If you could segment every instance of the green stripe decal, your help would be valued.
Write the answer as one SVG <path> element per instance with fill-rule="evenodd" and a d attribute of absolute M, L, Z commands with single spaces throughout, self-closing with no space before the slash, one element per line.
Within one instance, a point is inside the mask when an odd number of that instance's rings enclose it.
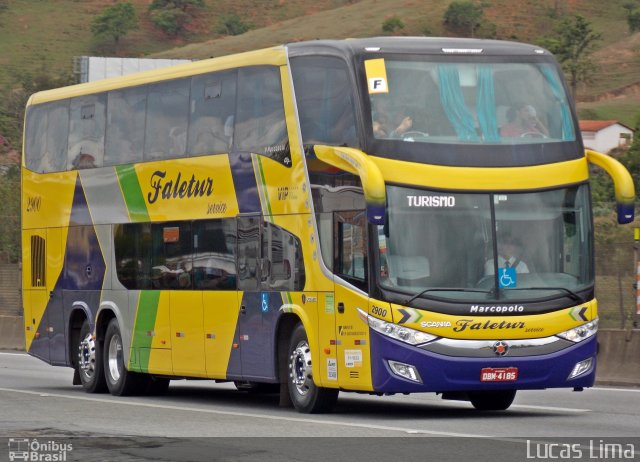
<path fill-rule="evenodd" d="M 140 185 L 137 176 L 135 169 L 133 165 L 123 165 L 114 167 L 116 171 L 128 210 L 130 218 L 132 222 L 144 222 L 149 221 L 149 215 Z"/>
<path fill-rule="evenodd" d="M 271 216 L 272 212 L 271 207 L 265 180 L 264 175 L 261 159 L 260 155 L 256 155 L 256 157 L 259 169 L 259 173 L 261 185 L 260 185 L 264 195 L 267 206 L 268 215 Z"/>
<path fill-rule="evenodd" d="M 160 296 L 160 291 L 141 291 L 140 293 L 133 335 L 132 346 L 137 349 L 142 348 L 151 348 L 153 336 L 148 334 L 154 331 Z M 140 366 L 142 372 L 148 372 L 148 365 L 149 355 L 138 355 L 141 359 Z"/>

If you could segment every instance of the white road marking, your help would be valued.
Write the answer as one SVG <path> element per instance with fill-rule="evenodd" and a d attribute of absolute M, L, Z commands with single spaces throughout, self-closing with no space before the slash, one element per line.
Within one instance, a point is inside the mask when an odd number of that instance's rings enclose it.
<path fill-rule="evenodd" d="M 531 405 L 513 404 L 510 408 L 523 408 L 528 409 L 547 410 L 551 411 L 570 412 L 582 413 L 587 412 L 592 412 L 591 409 L 567 408 L 561 407 L 555 407 L 543 406 Z"/>
<path fill-rule="evenodd" d="M 377 425 L 329 420 L 324 420 L 279 416 L 207 409 L 147 403 L 125 400 L 96 398 L 88 396 L 73 396 L 62 394 L 58 394 L 48 393 L 46 397 L 73 399 L 77 400 L 104 403 L 115 405 L 136 406 L 141 407 L 179 411 L 206 413 L 210 414 L 263 419 L 277 421 L 316 424 L 357 428 L 398 432 L 409 434 L 420 434 L 438 436 L 462 437 L 485 438 L 493 438 L 489 435 L 482 435 L 462 433 L 446 432 L 409 428 Z M 22 394 L 42 396 L 41 392 L 4 388 L 0 388 L 0 392 L 20 393 Z"/>
<path fill-rule="evenodd" d="M 18 356 L 29 356 L 28 354 L 24 353 L 20 353 L 4 352 L 0 352 L 0 355 Z"/>
<path fill-rule="evenodd" d="M 592 412 L 592 409 L 569 408 L 561 407 L 541 406 L 535 405 L 513 404 L 510 407 L 510 409 L 516 408 L 533 409 L 549 411 L 583 413 L 588 412 Z M 460 401 L 442 400 L 439 402 L 431 402 L 428 404 L 435 405 L 440 405 L 448 407 L 454 406 L 463 407 L 469 407 L 471 403 Z M 418 401 L 417 399 L 413 399 L 413 401 Z"/>
<path fill-rule="evenodd" d="M 628 392 L 635 393 L 640 393 L 640 389 L 635 389 L 631 388 L 625 389 L 616 388 L 596 387 L 592 387 L 594 388 L 585 389 L 585 390 L 606 391 Z"/>

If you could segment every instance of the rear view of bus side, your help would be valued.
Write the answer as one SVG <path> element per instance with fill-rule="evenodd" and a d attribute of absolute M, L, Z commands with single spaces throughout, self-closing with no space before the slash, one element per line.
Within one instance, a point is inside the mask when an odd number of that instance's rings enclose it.
<path fill-rule="evenodd" d="M 470 400 L 477 409 L 508 409 L 517 390 L 566 387 L 578 390 L 594 385 L 596 361 L 597 304 L 594 298 L 593 240 L 588 167 L 591 162 L 609 171 L 615 183 L 620 224 L 633 221 L 634 190 L 628 172 L 610 157 L 583 149 L 572 106 L 557 64 L 547 51 L 518 43 L 457 39 L 385 38 L 299 43 L 38 93 L 28 102 L 22 170 L 23 292 L 27 352 L 51 364 L 75 368 L 74 383 L 93 393 L 108 391 L 115 395 L 164 393 L 171 379 L 196 378 L 235 382 L 239 389 L 281 392 L 281 402 L 304 412 L 326 412 L 335 405 L 339 390 L 375 393 L 438 392 L 446 398 Z"/>

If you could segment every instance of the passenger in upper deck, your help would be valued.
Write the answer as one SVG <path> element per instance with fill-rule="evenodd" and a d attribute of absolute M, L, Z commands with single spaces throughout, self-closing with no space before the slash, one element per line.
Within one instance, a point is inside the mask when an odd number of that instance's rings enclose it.
<path fill-rule="evenodd" d="M 508 112 L 507 117 L 509 122 L 502 127 L 500 131 L 502 137 L 517 137 L 532 136 L 549 137 L 548 131 L 538 118 L 534 107 L 524 103 L 519 103 L 511 108 Z"/>
<path fill-rule="evenodd" d="M 392 107 L 387 95 L 378 95 L 372 99 L 372 127 L 375 138 L 398 138 L 411 129 L 413 125 L 413 121 L 411 117 L 400 113 Z"/>

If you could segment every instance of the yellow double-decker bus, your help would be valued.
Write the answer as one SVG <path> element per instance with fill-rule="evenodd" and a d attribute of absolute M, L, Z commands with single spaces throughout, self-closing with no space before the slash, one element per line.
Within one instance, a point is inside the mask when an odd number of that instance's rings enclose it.
<path fill-rule="evenodd" d="M 107 390 L 115 395 L 165 392 L 171 379 L 196 378 L 235 382 L 240 388 L 279 390 L 281 400 L 302 412 L 326 412 L 335 405 L 339 390 L 378 393 L 437 392 L 450 399 L 467 399 L 478 409 L 504 410 L 511 405 L 517 390 L 568 387 L 578 390 L 594 385 L 598 315 L 594 292 L 593 231 L 589 186 L 589 163 L 608 170 L 615 182 L 620 223 L 633 221 L 634 188 L 628 172 L 608 156 L 584 150 L 565 84 L 554 58 L 543 48 L 510 42 L 424 38 L 373 38 L 353 40 L 304 42 L 38 93 L 28 101 L 22 166 L 23 294 L 27 352 L 51 364 L 75 368 L 74 382 L 93 394 Z"/>

